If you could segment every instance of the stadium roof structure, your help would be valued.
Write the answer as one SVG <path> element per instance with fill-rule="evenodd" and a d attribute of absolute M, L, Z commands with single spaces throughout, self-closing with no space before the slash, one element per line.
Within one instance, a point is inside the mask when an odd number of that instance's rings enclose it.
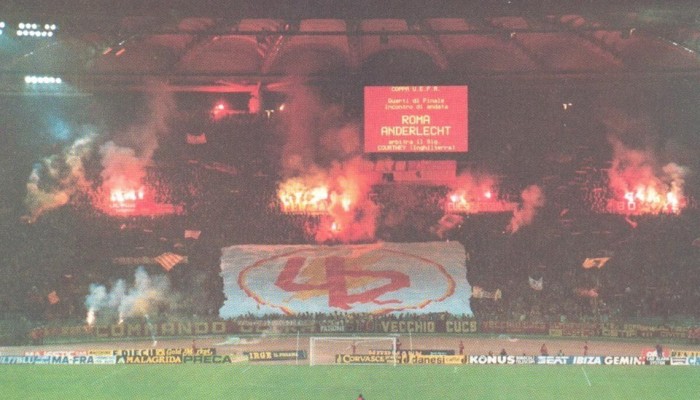
<path fill-rule="evenodd" d="M 289 77 L 338 80 L 371 75 L 387 83 L 479 80 L 517 82 L 595 80 L 630 80 L 645 82 L 679 78 L 700 79 L 700 8 L 689 3 L 627 2 L 587 2 L 585 7 L 566 2 L 489 1 L 475 2 L 444 0 L 427 2 L 411 1 L 317 1 L 280 2 L 271 0 L 228 2 L 206 0 L 198 2 L 124 1 L 110 8 L 107 1 L 10 1 L 0 8 L 0 20 L 5 23 L 4 34 L 0 36 L 0 94 L 26 94 L 25 76 L 57 76 L 79 92 L 145 90 L 152 79 L 164 80 L 172 91 L 211 92 L 247 92 L 260 87 L 270 91 L 282 90 Z M 58 25 L 52 38 L 18 36 L 19 22 Z"/>

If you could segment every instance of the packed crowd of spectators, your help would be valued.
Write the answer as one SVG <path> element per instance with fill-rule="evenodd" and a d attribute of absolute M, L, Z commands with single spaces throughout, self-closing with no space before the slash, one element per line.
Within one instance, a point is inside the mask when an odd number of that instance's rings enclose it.
<path fill-rule="evenodd" d="M 541 209 L 533 222 L 514 233 L 505 232 L 512 213 L 463 214 L 463 223 L 437 236 L 434 227 L 445 214 L 444 201 L 449 189 L 447 185 L 423 185 L 386 182 L 374 187 L 372 197 L 379 209 L 375 239 L 400 242 L 457 240 L 466 248 L 465 273 L 470 284 L 490 291 L 501 290 L 501 299 L 471 299 L 475 319 L 530 321 L 604 321 L 641 317 L 654 317 L 668 320 L 676 315 L 700 319 L 700 263 L 700 249 L 692 244 L 700 233 L 698 210 L 689 208 L 681 214 L 634 217 L 634 227 L 623 215 L 605 214 L 587 205 L 602 203 L 600 192 L 591 191 L 591 180 L 602 177 L 601 169 L 571 169 L 572 178 L 556 177 L 540 183 L 551 202 Z M 112 257 L 154 257 L 167 251 L 187 255 L 190 261 L 167 272 L 174 290 L 181 294 L 179 308 L 164 311 L 190 315 L 215 316 L 225 299 L 219 264 L 220 248 L 237 244 L 312 244 L 322 215 L 283 214 L 277 196 L 277 186 L 283 178 L 263 145 L 255 147 L 251 142 L 267 140 L 251 134 L 265 130 L 249 121 L 242 133 L 214 132 L 206 145 L 186 145 L 173 153 L 160 152 L 146 183 L 160 202 L 179 205 L 183 212 L 159 217 L 110 217 L 79 201 L 47 213 L 32 224 L 4 217 L 2 245 L 9 255 L 4 261 L 7 276 L 13 277 L 0 294 L 0 308 L 5 319 L 20 315 L 30 320 L 64 319 L 83 320 L 86 310 L 84 301 L 91 284 L 108 284 L 118 279 L 133 279 L 133 268 L 112 265 Z M 524 186 L 511 179 L 503 180 L 501 194 L 515 199 Z M 585 269 L 581 266 L 586 258 L 610 258 L 602 268 Z M 186 229 L 202 232 L 198 239 L 183 237 Z M 150 265 L 148 273 L 167 274 L 158 265 Z M 541 289 L 532 288 L 531 280 L 543 282 Z M 48 295 L 54 291 L 59 299 L 56 303 Z"/>
<path fill-rule="evenodd" d="M 694 305 L 700 298 L 698 287 L 698 248 L 692 245 L 698 216 L 695 211 L 679 216 L 651 216 L 637 219 L 639 226 L 611 231 L 590 230 L 578 231 L 579 227 L 551 232 L 541 232 L 545 237 L 540 248 L 532 238 L 536 230 L 549 227 L 533 226 L 509 238 L 493 239 L 486 244 L 466 242 L 465 247 L 475 246 L 467 269 L 471 285 L 484 285 L 488 290 L 502 289 L 503 299 L 497 302 L 488 299 L 472 300 L 472 307 L 477 317 L 496 319 L 556 321 L 609 321 L 651 317 L 667 322 L 674 317 L 699 318 L 700 314 Z M 582 265 L 587 258 L 609 259 L 602 267 L 586 269 Z M 533 289 L 530 278 L 542 281 L 542 290 Z M 623 216 L 609 215 L 598 219 L 623 220 Z"/>

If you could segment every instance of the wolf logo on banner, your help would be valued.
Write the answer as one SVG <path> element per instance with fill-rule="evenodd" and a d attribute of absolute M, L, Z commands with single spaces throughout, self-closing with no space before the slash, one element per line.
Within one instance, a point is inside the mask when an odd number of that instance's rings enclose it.
<path fill-rule="evenodd" d="M 532 289 L 538 291 L 542 291 L 543 289 L 543 277 L 538 278 L 540 279 L 535 279 L 531 277 L 528 277 L 529 285 Z"/>
<path fill-rule="evenodd" d="M 378 304 L 399 303 L 399 300 L 377 300 L 380 296 L 410 286 L 409 276 L 404 273 L 390 270 L 380 271 L 373 271 L 360 268 L 353 268 L 350 260 L 342 257 L 332 256 L 326 258 L 314 259 L 306 267 L 310 267 L 323 260 L 323 266 L 315 265 L 316 269 L 323 267 L 323 271 L 317 271 L 311 275 L 310 280 L 318 283 L 296 283 L 296 277 L 305 275 L 302 270 L 308 260 L 303 257 L 291 257 L 287 259 L 285 266 L 275 283 L 279 288 L 291 293 L 296 293 L 292 296 L 301 299 L 316 296 L 327 292 L 329 306 L 347 310 L 351 309 L 351 303 L 366 303 L 373 302 Z M 353 294 L 348 291 L 354 287 L 364 287 L 363 283 L 389 281 L 377 287 L 372 288 Z M 356 260 L 361 262 L 368 260 Z"/>
<path fill-rule="evenodd" d="M 287 313 L 348 311 L 357 312 L 384 313 L 396 311 L 429 312 L 447 311 L 459 314 L 472 314 L 468 303 L 471 289 L 466 280 L 464 248 L 457 242 L 387 244 L 328 246 L 234 246 L 223 250 L 222 267 L 227 300 L 220 312 L 223 318 L 249 313 L 260 314 L 280 312 Z"/>

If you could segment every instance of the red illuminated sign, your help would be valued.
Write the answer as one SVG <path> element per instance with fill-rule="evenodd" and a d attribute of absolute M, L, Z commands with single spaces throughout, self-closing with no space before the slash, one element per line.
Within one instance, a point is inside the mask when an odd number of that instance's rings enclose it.
<path fill-rule="evenodd" d="M 374 153 L 466 152 L 468 148 L 468 119 L 467 86 L 383 86 L 381 87 L 365 87 L 364 92 L 365 103 L 364 118 L 365 152 Z"/>

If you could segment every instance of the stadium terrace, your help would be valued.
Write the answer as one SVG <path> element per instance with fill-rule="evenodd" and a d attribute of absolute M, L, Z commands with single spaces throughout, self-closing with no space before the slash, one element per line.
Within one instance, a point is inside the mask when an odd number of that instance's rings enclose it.
<path fill-rule="evenodd" d="M 700 139 L 700 32 L 697 7 L 683 2 L 589 2 L 433 1 L 252 1 L 181 4 L 127 1 L 106 7 L 106 1 L 7 1 L 0 3 L 0 321 L 0 364 L 74 364 L 135 364 L 122 375 L 163 364 L 225 364 L 236 378 L 212 385 L 212 397 L 234 385 L 251 385 L 232 396 L 279 395 L 267 382 L 298 382 L 298 375 L 269 377 L 260 365 L 353 365 L 361 372 L 368 363 L 382 371 L 405 364 L 450 365 L 449 376 L 487 364 L 551 368 L 580 365 L 565 386 L 585 390 L 569 397 L 595 397 L 604 391 L 597 367 L 618 366 L 675 366 L 679 378 L 700 359 Z M 413 385 L 426 378 L 405 377 L 361 393 L 368 399 L 439 395 Z M 321 392 L 293 392 L 289 397 L 322 398 L 334 383 L 357 399 L 361 383 L 350 374 L 320 380 Z M 84 377 L 75 397 L 121 377 L 121 373 Z M 47 397 L 18 388 L 9 397 Z M 652 379 L 643 374 L 636 383 L 643 392 Z M 465 397 L 489 397 L 467 386 Z M 165 383 L 188 367 L 162 374 Z M 406 388 L 410 395 L 382 392 L 390 388 Z"/>

